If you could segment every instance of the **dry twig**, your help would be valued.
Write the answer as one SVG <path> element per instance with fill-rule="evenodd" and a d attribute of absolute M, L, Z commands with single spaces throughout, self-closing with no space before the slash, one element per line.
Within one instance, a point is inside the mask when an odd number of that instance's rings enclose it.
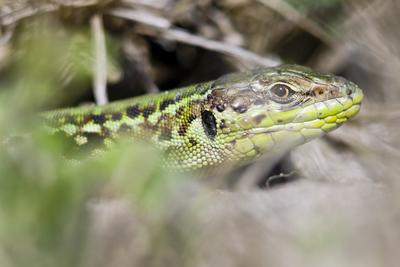
<path fill-rule="evenodd" d="M 158 31 L 151 31 L 141 32 L 144 34 L 152 35 L 157 38 L 161 35 L 165 39 L 184 43 L 210 50 L 229 55 L 240 59 L 246 61 L 269 67 L 271 66 L 275 66 L 281 63 L 279 58 L 270 56 L 268 57 L 262 57 L 257 54 L 243 48 L 223 42 L 208 39 L 198 35 L 192 34 L 178 27 L 172 27 L 168 20 L 146 11 L 139 11 L 127 9 L 115 8 L 108 12 L 108 14 L 125 19 L 135 21 L 152 28 Z"/>
<path fill-rule="evenodd" d="M 103 105 L 109 102 L 108 101 L 106 86 L 107 84 L 107 56 L 106 51 L 104 29 L 102 23 L 102 17 L 99 15 L 94 15 L 90 23 L 91 23 L 92 33 L 94 38 L 93 43 L 95 55 L 93 70 L 93 87 L 95 100 L 98 105 Z"/>

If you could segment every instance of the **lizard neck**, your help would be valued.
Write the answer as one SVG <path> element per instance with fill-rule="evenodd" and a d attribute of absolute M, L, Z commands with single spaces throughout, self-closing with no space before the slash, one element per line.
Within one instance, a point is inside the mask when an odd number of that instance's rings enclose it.
<path fill-rule="evenodd" d="M 90 147 L 101 148 L 101 146 L 109 147 L 117 139 L 124 136 L 134 139 L 154 140 L 162 149 L 167 149 L 180 137 L 184 136 L 191 122 L 200 116 L 206 97 L 210 83 L 203 83 L 159 94 L 142 96 L 102 106 L 83 107 L 57 110 L 41 114 L 44 118 L 45 124 L 53 134 L 59 134 L 73 140 L 78 147 Z"/>

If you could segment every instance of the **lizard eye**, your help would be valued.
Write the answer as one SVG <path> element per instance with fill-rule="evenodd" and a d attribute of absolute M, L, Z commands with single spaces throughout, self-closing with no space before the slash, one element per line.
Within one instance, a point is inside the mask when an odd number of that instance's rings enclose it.
<path fill-rule="evenodd" d="M 286 98 L 294 94 L 295 92 L 288 86 L 284 84 L 276 84 L 270 89 L 272 93 L 278 97 L 282 98 Z"/>
<path fill-rule="evenodd" d="M 283 104 L 291 102 L 293 100 L 293 96 L 294 96 L 296 92 L 289 87 L 288 85 L 280 83 L 273 85 L 269 91 L 270 92 L 270 96 L 274 102 L 281 103 Z"/>

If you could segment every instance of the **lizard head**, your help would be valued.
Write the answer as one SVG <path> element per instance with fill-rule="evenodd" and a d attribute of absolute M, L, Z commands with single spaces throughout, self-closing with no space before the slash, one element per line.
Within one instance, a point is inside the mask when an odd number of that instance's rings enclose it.
<path fill-rule="evenodd" d="M 320 136 L 335 129 L 359 112 L 363 94 L 360 88 L 353 83 L 343 78 L 331 75 L 319 73 L 307 68 L 295 65 L 284 65 L 279 67 L 259 69 L 255 71 L 225 75 L 215 81 L 210 87 L 207 97 L 210 109 L 202 114 L 205 132 L 219 143 L 225 145 L 227 151 L 232 151 L 231 157 L 237 159 L 251 159 L 275 149 L 286 150 Z M 209 129 L 215 123 L 215 129 Z"/>

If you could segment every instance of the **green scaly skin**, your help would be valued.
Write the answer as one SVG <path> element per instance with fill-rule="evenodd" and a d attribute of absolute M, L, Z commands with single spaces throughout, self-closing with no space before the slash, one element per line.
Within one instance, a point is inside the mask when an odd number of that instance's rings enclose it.
<path fill-rule="evenodd" d="M 358 113 L 363 96 L 362 90 L 354 84 L 340 77 L 318 73 L 304 67 L 293 65 L 284 65 L 279 67 L 258 69 L 254 71 L 226 75 L 214 81 L 195 85 L 158 94 L 142 96 L 101 106 L 64 109 L 41 114 L 52 133 L 62 134 L 73 140 L 78 148 L 95 147 L 95 151 L 110 147 L 120 138 L 124 137 L 134 140 L 143 140 L 148 141 L 165 152 L 166 161 L 169 167 L 181 170 L 192 170 L 211 166 L 218 167 L 225 163 L 248 162 L 261 156 L 292 148 L 331 131 Z"/>

